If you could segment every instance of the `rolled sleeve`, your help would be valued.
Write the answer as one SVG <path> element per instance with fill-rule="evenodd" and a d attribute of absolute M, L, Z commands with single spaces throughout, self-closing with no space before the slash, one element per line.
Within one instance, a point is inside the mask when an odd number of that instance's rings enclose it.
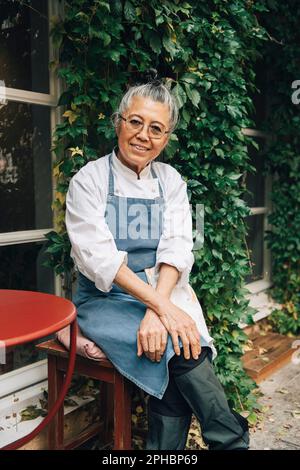
<path fill-rule="evenodd" d="M 115 243 L 113 236 L 108 227 L 105 220 L 106 195 L 102 195 L 98 185 L 96 185 L 90 175 L 82 170 L 71 179 L 66 200 L 66 226 L 72 247 L 71 252 L 71 256 L 74 261 L 76 267 L 81 273 L 94 282 L 97 288 L 104 292 L 109 292 L 118 271 L 123 263 L 127 264 L 127 252 L 118 250 Z"/>
<path fill-rule="evenodd" d="M 177 171 L 173 169 L 173 173 L 169 183 L 166 188 L 164 216 L 163 219 L 163 230 L 157 250 L 157 256 L 155 268 L 156 275 L 158 275 L 160 264 L 165 263 L 173 266 L 179 271 L 180 275 L 177 285 L 181 287 L 186 286 L 189 282 L 189 276 L 194 262 L 192 230 L 192 218 L 189 205 L 187 193 L 187 186 L 185 182 Z"/>

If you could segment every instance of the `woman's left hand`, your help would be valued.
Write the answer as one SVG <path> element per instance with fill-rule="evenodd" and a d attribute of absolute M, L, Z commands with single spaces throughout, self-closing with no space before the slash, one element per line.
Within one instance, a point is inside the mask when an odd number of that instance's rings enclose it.
<path fill-rule="evenodd" d="M 145 352 L 146 357 L 152 361 L 160 362 L 161 358 L 165 351 L 167 343 L 168 336 L 168 332 L 167 330 L 160 320 L 158 316 L 154 311 L 149 308 L 147 308 L 145 315 L 140 325 L 140 327 L 137 333 L 137 355 L 140 356 Z"/>

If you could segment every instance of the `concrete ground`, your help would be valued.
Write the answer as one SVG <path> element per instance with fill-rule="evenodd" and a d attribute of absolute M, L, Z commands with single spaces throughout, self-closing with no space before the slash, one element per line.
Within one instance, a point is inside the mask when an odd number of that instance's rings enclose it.
<path fill-rule="evenodd" d="M 251 430 L 250 450 L 274 450 L 278 449 L 293 450 L 300 450 L 300 363 L 291 362 L 282 368 L 267 379 L 260 383 L 259 386 L 263 394 L 259 401 L 266 409 L 263 421 Z"/>

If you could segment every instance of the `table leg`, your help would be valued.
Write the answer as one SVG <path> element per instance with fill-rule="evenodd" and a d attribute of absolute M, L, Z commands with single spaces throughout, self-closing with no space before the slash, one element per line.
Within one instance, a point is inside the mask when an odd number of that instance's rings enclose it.
<path fill-rule="evenodd" d="M 64 384 L 56 401 L 51 410 L 48 410 L 48 414 L 45 418 L 32 432 L 16 441 L 1 448 L 1 450 L 13 450 L 18 448 L 22 446 L 31 440 L 40 432 L 45 428 L 54 417 L 60 408 L 63 404 L 66 394 L 70 385 L 74 369 L 76 356 L 76 350 L 77 328 L 77 323 L 76 319 L 70 324 L 70 343 L 69 362 L 65 380 Z"/>

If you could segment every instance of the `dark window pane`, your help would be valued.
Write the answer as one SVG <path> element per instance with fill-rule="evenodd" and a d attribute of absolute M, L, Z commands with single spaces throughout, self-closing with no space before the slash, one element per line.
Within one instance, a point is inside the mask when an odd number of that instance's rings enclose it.
<path fill-rule="evenodd" d="M 249 146 L 248 151 L 251 157 L 251 165 L 255 167 L 256 171 L 257 172 L 253 173 L 247 172 L 246 181 L 246 187 L 249 193 L 245 194 L 245 201 L 249 207 L 263 207 L 265 204 L 265 177 L 263 173 L 264 158 L 263 151 L 257 151 L 253 146 Z M 262 139 L 257 139 L 258 143 L 262 149 L 264 145 Z"/>
<path fill-rule="evenodd" d="M 246 239 L 250 258 L 252 266 L 252 273 L 245 278 L 246 283 L 256 281 L 263 278 L 263 266 L 264 244 L 263 240 L 264 228 L 264 215 L 255 215 L 246 217 L 245 221 L 248 228 L 248 233 Z"/>
<path fill-rule="evenodd" d="M 0 109 L 0 232 L 5 232 L 47 228 L 52 227 L 52 214 L 51 207 L 52 197 L 50 139 L 50 111 L 49 107 L 10 102 Z"/>
<path fill-rule="evenodd" d="M 7 289 L 29 290 L 48 293 L 54 293 L 54 283 L 53 270 L 42 265 L 45 260 L 45 244 L 41 242 L 0 247 L 0 289 Z M 6 360 L 6 364 L 0 366 L 0 374 L 5 373 L 17 368 L 24 366 L 41 359 L 43 356 L 37 352 L 34 345 L 42 341 L 42 339 L 9 349 Z"/>
<path fill-rule="evenodd" d="M 6 87 L 14 88 L 44 93 L 49 93 L 49 43 L 47 0 L 26 0 L 26 2 L 19 0 L 0 0 L 0 80 L 4 81 Z"/>
<path fill-rule="evenodd" d="M 263 57 L 257 61 L 255 65 L 255 90 L 249 94 L 254 104 L 254 110 L 250 112 L 250 118 L 254 120 L 255 125 L 253 126 L 257 129 L 260 129 L 263 123 L 267 120 L 268 114 L 268 99 L 267 101 L 268 94 L 269 72 L 268 68 L 266 64 L 266 59 L 267 58 Z"/>
<path fill-rule="evenodd" d="M 1 246 L 0 249 L 0 289 L 10 289 L 29 290 L 48 293 L 54 293 L 53 276 L 53 270 L 42 265 L 46 258 L 44 241 L 35 243 L 27 243 L 15 245 Z"/>

